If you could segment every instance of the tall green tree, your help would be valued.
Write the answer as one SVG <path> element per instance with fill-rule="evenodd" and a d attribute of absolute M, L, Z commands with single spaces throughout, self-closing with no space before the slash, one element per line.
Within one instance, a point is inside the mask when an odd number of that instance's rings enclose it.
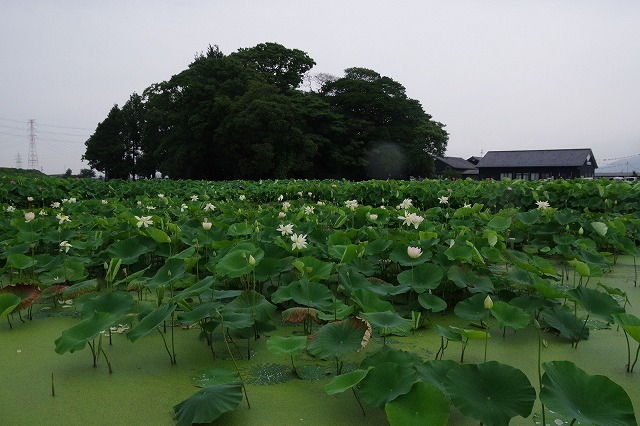
<path fill-rule="evenodd" d="M 378 178 L 405 178 L 411 176 L 426 176 L 432 169 L 431 155 L 444 153 L 449 136 L 441 123 L 433 121 L 431 116 L 425 112 L 418 101 L 407 97 L 405 88 L 399 83 L 372 70 L 364 68 L 350 68 L 345 71 L 344 77 L 326 82 L 321 89 L 328 101 L 343 118 L 344 128 L 335 140 L 334 159 L 350 170 L 351 177 L 355 179 Z"/>
<path fill-rule="evenodd" d="M 130 154 L 125 137 L 123 133 L 124 125 L 124 118 L 121 110 L 116 103 L 111 109 L 104 121 L 100 122 L 95 131 L 85 143 L 86 149 L 82 159 L 87 161 L 92 168 L 105 174 L 105 179 L 112 179 L 116 178 L 127 179 L 132 171 L 133 167 Z"/>

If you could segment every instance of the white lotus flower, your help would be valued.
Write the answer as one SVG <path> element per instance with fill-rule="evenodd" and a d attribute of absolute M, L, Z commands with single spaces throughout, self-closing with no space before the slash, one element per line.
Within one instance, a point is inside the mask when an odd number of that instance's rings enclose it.
<path fill-rule="evenodd" d="M 64 251 L 66 254 L 69 250 L 69 249 L 73 247 L 67 240 L 63 241 L 59 244 L 60 250 L 60 251 Z"/>
<path fill-rule="evenodd" d="M 290 236 L 293 243 L 292 246 L 292 250 L 299 249 L 299 250 L 303 249 L 307 247 L 306 234 L 294 234 Z"/>
<path fill-rule="evenodd" d="M 153 224 L 153 221 L 151 216 L 144 216 L 138 217 L 140 216 L 134 216 L 137 221 L 137 227 L 139 228 L 144 227 L 146 228 Z"/>
<path fill-rule="evenodd" d="M 358 207 L 358 201 L 354 199 L 353 200 L 349 200 L 345 201 L 345 203 L 346 207 L 347 207 L 353 211 L 354 210 Z"/>
<path fill-rule="evenodd" d="M 292 225 L 291 223 L 286 225 L 280 224 L 277 230 L 282 233 L 281 234 L 282 236 L 286 235 L 290 235 L 293 234 L 293 223 Z"/>
<path fill-rule="evenodd" d="M 550 205 L 548 201 L 536 201 L 537 208 L 541 210 L 542 210 L 546 209 L 550 207 Z"/>
<path fill-rule="evenodd" d="M 212 225 L 213 224 L 206 219 L 205 220 L 202 224 L 203 229 L 207 231 L 211 229 Z"/>
<path fill-rule="evenodd" d="M 71 222 L 70 217 L 62 213 L 58 213 L 56 216 L 56 220 L 57 218 L 59 222 L 59 224 L 63 224 L 65 222 Z"/>
<path fill-rule="evenodd" d="M 204 211 L 215 211 L 216 209 L 216 207 L 211 203 L 207 203 L 204 208 Z"/>
<path fill-rule="evenodd" d="M 408 256 L 412 258 L 412 259 L 416 259 L 420 257 L 422 254 L 422 249 L 418 247 L 408 246 L 407 248 L 407 252 Z"/>
<path fill-rule="evenodd" d="M 448 204 L 449 202 L 449 197 L 445 196 L 442 196 L 438 198 L 440 204 Z"/>
<path fill-rule="evenodd" d="M 31 221 L 35 218 L 35 213 L 33 212 L 28 212 L 24 214 L 25 220 L 27 223 Z"/>

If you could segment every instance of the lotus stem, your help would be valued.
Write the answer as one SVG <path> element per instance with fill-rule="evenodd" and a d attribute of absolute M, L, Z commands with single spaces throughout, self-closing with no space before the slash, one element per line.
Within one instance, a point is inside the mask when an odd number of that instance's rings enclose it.
<path fill-rule="evenodd" d="M 626 331 L 626 330 L 623 329 L 627 345 L 627 349 L 628 361 L 626 367 L 626 371 L 629 372 L 630 372 L 631 364 L 631 354 L 630 343 L 628 335 Z"/>
<path fill-rule="evenodd" d="M 158 326 L 157 329 L 161 336 L 162 337 L 165 348 L 170 358 L 170 362 L 172 366 L 173 364 L 173 358 L 166 341 L 166 339 L 163 332 L 162 331 Z"/>
<path fill-rule="evenodd" d="M 54 378 L 54 374 L 52 371 L 51 376 L 51 396 L 54 397 L 55 397 L 55 391 Z"/>
<path fill-rule="evenodd" d="M 634 254 L 633 258 L 634 268 L 634 287 L 637 287 L 637 280 L 638 276 L 636 260 L 636 256 Z"/>
<path fill-rule="evenodd" d="M 352 393 L 353 391 L 354 396 L 360 407 L 362 411 L 364 417 L 366 414 L 363 406 L 354 388 L 352 387 L 351 386 Z"/>
<path fill-rule="evenodd" d="M 106 353 L 103 348 L 100 348 L 101 351 L 104 356 L 108 366 L 109 374 L 112 374 L 113 372 L 112 367 L 108 358 L 106 354 Z"/>
<path fill-rule="evenodd" d="M 541 362 L 542 340 L 542 335 L 540 325 L 536 318 L 534 320 L 534 325 L 536 326 L 538 337 L 538 357 L 537 368 L 539 383 L 539 390 L 541 393 L 542 387 L 542 379 Z M 541 400 L 542 425 L 546 425 L 546 420 L 545 407 Z"/>
<path fill-rule="evenodd" d="M 176 365 L 177 363 L 176 359 L 175 344 L 174 330 L 175 320 L 175 316 L 173 311 L 171 314 L 171 336 L 172 356 L 172 365 Z"/>
<path fill-rule="evenodd" d="M 229 346 L 227 340 L 224 336 L 224 319 L 222 316 L 223 320 L 222 322 L 223 332 L 223 340 L 225 343 L 225 345 L 234 365 L 235 368 L 239 378 L 240 378 L 242 388 L 245 395 L 245 400 L 246 398 L 248 408 L 250 409 L 250 403 L 248 397 L 248 396 L 242 375 L 238 367 L 237 363 Z"/>
<path fill-rule="evenodd" d="M 638 359 L 640 352 L 640 344 L 639 342 L 638 348 L 636 352 L 635 358 L 633 364 L 632 364 L 629 372 L 631 372 L 632 373 L 635 366 L 638 360 Z"/>

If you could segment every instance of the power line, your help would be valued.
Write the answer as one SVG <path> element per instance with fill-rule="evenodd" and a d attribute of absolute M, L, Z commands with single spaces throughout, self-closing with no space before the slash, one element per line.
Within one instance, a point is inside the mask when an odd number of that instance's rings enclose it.
<path fill-rule="evenodd" d="M 35 120 L 33 119 L 28 120 L 29 126 L 29 139 L 30 143 L 29 144 L 28 165 L 30 169 L 38 169 L 38 157 L 36 147 L 35 124 Z"/>

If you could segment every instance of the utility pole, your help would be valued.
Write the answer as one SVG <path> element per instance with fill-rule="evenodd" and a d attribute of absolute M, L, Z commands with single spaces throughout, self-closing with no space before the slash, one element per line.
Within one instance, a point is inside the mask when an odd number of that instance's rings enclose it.
<path fill-rule="evenodd" d="M 29 126 L 29 138 L 30 142 L 29 145 L 28 164 L 29 169 L 38 169 L 38 157 L 36 147 L 35 124 L 35 120 L 33 119 L 28 120 Z"/>
<path fill-rule="evenodd" d="M 16 168 L 21 169 L 22 167 L 22 159 L 20 154 L 19 151 L 16 157 Z"/>

